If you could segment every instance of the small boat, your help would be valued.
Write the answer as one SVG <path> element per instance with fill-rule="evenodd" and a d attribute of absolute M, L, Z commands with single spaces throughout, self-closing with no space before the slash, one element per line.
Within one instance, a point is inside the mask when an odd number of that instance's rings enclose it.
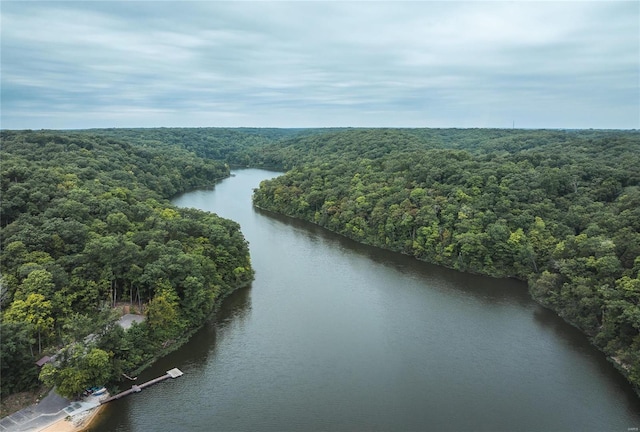
<path fill-rule="evenodd" d="M 94 396 L 98 396 L 103 394 L 106 393 L 107 389 L 104 387 L 100 387 L 102 388 L 98 388 L 92 392 L 93 397 Z"/>

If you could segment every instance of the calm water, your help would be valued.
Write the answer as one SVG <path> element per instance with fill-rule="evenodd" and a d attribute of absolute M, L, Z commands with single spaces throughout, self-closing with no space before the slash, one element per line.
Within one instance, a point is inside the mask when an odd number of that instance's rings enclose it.
<path fill-rule="evenodd" d="M 186 374 L 110 404 L 95 429 L 101 431 L 524 431 L 623 431 L 640 426 L 640 403 L 628 385 L 580 333 L 531 301 L 522 283 L 465 275 L 421 263 L 409 258 L 359 245 L 310 225 L 258 212 L 251 207 L 251 193 L 261 180 L 275 176 L 273 172 L 252 169 L 240 171 L 211 190 L 193 191 L 174 200 L 178 206 L 202 208 L 239 222 L 250 245 L 256 277 L 252 287 L 238 291 L 226 300 L 218 317 L 179 350 L 162 359 L 138 379 L 152 379 L 177 366 Z"/>

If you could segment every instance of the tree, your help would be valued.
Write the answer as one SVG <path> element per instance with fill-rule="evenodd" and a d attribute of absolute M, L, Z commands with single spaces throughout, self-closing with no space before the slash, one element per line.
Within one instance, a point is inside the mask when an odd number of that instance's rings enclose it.
<path fill-rule="evenodd" d="M 53 294 L 55 286 L 53 282 L 53 275 L 48 271 L 41 268 L 37 268 L 30 272 L 20 285 L 15 295 L 16 300 L 24 300 L 31 294 L 40 294 L 50 298 Z"/>
<path fill-rule="evenodd" d="M 104 385 L 112 376 L 112 371 L 110 363 L 110 354 L 98 348 L 88 348 L 83 345 L 78 343 L 68 347 L 62 355 L 64 360 L 58 366 L 51 363 L 46 364 L 42 369 L 39 376 L 44 383 L 49 386 L 55 386 L 58 393 L 62 396 L 70 398 L 76 397 L 86 389 L 91 387 Z"/>
<path fill-rule="evenodd" d="M 32 348 L 34 342 L 32 338 L 33 331 L 28 323 L 5 322 L 0 324 L 0 395 L 5 396 L 17 392 L 31 389 L 37 385 L 37 381 L 38 373 Z"/>
<path fill-rule="evenodd" d="M 27 296 L 25 300 L 17 300 L 12 303 L 11 307 L 7 310 L 4 318 L 6 322 L 21 323 L 27 323 L 31 325 L 38 337 L 38 352 L 41 353 L 42 349 L 42 336 L 47 337 L 52 330 L 54 323 L 54 319 L 51 315 L 52 309 L 51 301 L 45 299 L 42 294 L 32 293 Z"/>
<path fill-rule="evenodd" d="M 179 299 L 170 283 L 165 280 L 161 280 L 158 284 L 154 298 L 149 303 L 146 310 L 147 322 L 152 336 L 155 340 L 165 342 L 178 336 L 184 329 L 184 322 L 180 314 L 179 303 Z"/>

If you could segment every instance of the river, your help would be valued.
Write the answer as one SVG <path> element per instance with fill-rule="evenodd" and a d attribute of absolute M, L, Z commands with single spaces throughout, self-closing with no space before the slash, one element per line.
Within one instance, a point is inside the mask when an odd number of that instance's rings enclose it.
<path fill-rule="evenodd" d="M 174 205 L 204 209 L 239 222 L 249 243 L 256 279 L 250 287 L 237 291 L 226 299 L 218 315 L 185 345 L 156 363 L 138 378 L 144 380 L 157 377 L 176 366 L 186 374 L 109 404 L 92 430 L 105 431 L 455 431 L 625 431 L 640 427 L 640 402 L 628 384 L 582 334 L 530 299 L 523 283 L 464 274 L 419 262 L 411 258 L 358 244 L 309 224 L 267 214 L 251 207 L 251 192 L 262 181 L 278 173 L 246 168 L 208 190 L 194 191 L 175 198 Z"/>

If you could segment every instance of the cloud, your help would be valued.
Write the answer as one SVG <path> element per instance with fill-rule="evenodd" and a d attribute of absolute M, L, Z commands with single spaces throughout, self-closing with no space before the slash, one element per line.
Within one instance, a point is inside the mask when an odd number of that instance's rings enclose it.
<path fill-rule="evenodd" d="M 111 126 L 402 126 L 509 127 L 514 119 L 520 127 L 640 128 L 640 6 L 635 2 L 189 2 L 179 1 L 129 2 L 4 2 L 2 6 L 2 128 L 75 128 Z"/>

